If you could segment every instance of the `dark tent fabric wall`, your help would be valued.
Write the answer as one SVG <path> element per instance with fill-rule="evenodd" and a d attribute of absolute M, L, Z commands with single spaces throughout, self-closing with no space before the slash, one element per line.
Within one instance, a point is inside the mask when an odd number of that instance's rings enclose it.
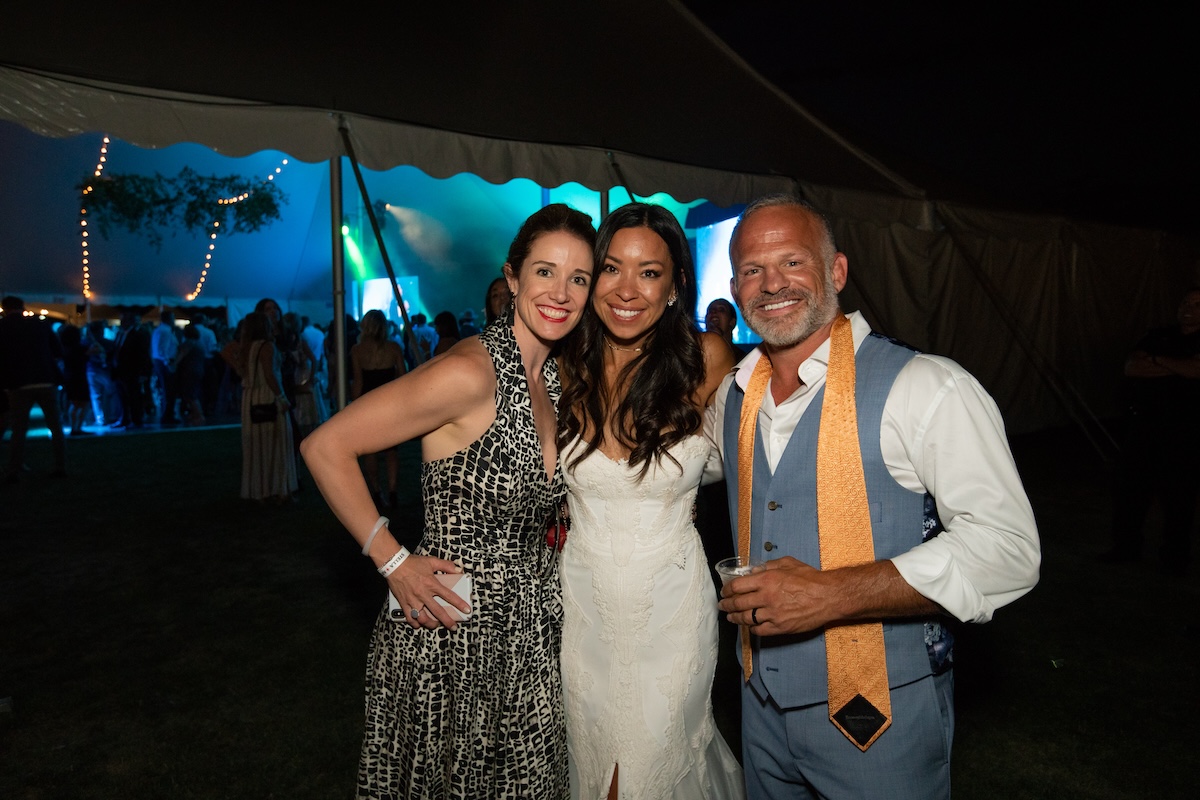
<path fill-rule="evenodd" d="M 766 192 L 795 187 L 831 216 L 852 270 L 845 305 L 862 309 L 874 325 L 925 350 L 951 356 L 976 373 L 995 396 L 1014 432 L 1114 414 L 1122 355 L 1144 327 L 1170 319 L 1178 295 L 1196 276 L 1195 246 L 1164 234 L 972 208 L 927 194 L 840 137 L 763 79 L 674 0 L 569 4 L 542 0 L 511 8 L 502 4 L 394 5 L 359 15 L 283 14 L 260 8 L 209 6 L 202 12 L 162 4 L 126 3 L 116 15 L 82 3 L 10 8 L 0 35 L 0 116 L 48 137 L 102 130 L 141 146 L 197 141 L 230 156 L 275 149 L 310 163 L 340 155 L 339 125 L 347 126 L 361 164 L 374 170 L 410 164 L 437 178 L 468 171 L 498 184 L 520 176 L 551 188 L 572 180 L 596 192 L 623 185 L 639 197 L 662 191 L 685 203 L 702 197 L 727 207 Z"/>

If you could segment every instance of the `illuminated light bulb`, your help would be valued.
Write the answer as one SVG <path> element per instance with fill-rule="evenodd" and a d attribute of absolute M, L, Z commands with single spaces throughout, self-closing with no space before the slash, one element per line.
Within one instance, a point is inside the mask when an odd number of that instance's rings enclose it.
<path fill-rule="evenodd" d="M 85 202 L 80 204 L 80 220 L 81 250 L 82 292 L 85 298 L 89 299 L 93 296 L 90 287 L 90 261 L 89 234 L 86 229 L 88 224 L 85 217 L 88 212 Z M 94 177 L 100 177 L 107 161 L 107 146 L 112 140 L 107 136 L 103 136 L 97 163 L 94 172 Z M 94 186 L 88 184 L 82 192 L 84 199 L 94 191 Z"/>
<path fill-rule="evenodd" d="M 220 228 L 220 221 L 213 220 L 214 231 L 210 234 L 210 244 L 205 259 L 206 263 L 201 272 L 201 276 L 198 282 L 194 293 L 187 296 L 188 301 L 198 297 L 206 279 L 208 269 L 211 265 L 211 256 L 215 246 L 216 234 L 215 229 Z M 221 198 L 217 200 L 218 205 L 232 205 L 246 200 L 253 194 L 253 190 L 242 193 L 235 197 L 229 198 Z M 266 176 L 265 181 L 272 181 L 275 174 L 279 174 L 283 171 L 281 167 L 276 167 L 273 174 Z M 286 158 L 281 160 L 281 165 L 285 165 L 290 162 Z"/>

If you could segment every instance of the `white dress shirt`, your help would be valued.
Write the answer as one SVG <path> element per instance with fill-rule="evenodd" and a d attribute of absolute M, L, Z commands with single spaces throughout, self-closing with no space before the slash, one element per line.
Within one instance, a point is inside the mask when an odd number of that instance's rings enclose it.
<path fill-rule="evenodd" d="M 313 356 L 317 363 L 313 368 L 318 370 L 323 358 L 325 335 L 320 329 L 310 324 L 301 331 L 301 335 L 305 340 L 312 352 Z"/>
<path fill-rule="evenodd" d="M 175 332 L 174 325 L 165 324 L 160 322 L 153 330 L 151 336 L 151 355 L 152 359 L 171 363 L 179 350 L 179 342 Z"/>
<path fill-rule="evenodd" d="M 204 353 L 205 358 L 214 358 L 218 353 L 220 348 L 214 331 L 200 323 L 192 323 L 199 334 L 199 341 Z"/>
<path fill-rule="evenodd" d="M 999 409 L 977 380 L 956 363 L 943 357 L 919 353 L 901 369 L 885 403 L 880 436 L 881 453 L 890 475 L 906 489 L 933 495 L 945 532 L 891 559 L 906 583 L 958 619 L 967 622 L 988 622 L 996 609 L 1024 595 L 1037 583 L 1040 563 L 1040 544 L 1033 513 L 1011 454 Z M 799 367 L 800 388 L 779 405 L 767 390 L 759 414 L 759 425 L 768 461 L 773 472 L 798 422 L 825 380 L 829 351 L 828 339 Z M 735 378 L 744 389 L 762 352 L 756 348 L 725 378 L 705 416 L 705 433 L 721 450 L 725 403 L 730 384 Z M 856 351 L 870 332 L 869 325 L 859 312 L 849 314 Z"/>

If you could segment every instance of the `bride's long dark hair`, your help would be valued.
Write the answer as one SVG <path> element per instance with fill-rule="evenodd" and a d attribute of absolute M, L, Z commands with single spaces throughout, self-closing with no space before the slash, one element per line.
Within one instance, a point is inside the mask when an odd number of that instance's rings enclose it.
<path fill-rule="evenodd" d="M 667 449 L 699 429 L 703 418 L 692 401 L 704 378 L 704 358 L 694 317 L 697 298 L 697 281 L 686 234 L 672 213 L 660 206 L 632 202 L 611 212 L 598 229 L 595 251 L 596 275 L 602 266 L 616 231 L 644 226 L 664 240 L 671 258 L 673 289 L 677 302 L 668 305 L 638 354 L 624 367 L 615 384 L 630 386 L 624 398 L 613 407 L 615 399 L 604 387 L 605 329 L 590 301 L 579 325 L 567 343 L 562 357 L 563 391 L 560 401 L 559 452 L 576 436 L 584 437 L 584 445 L 567 464 L 572 468 L 605 443 L 605 420 L 612 418 L 617 421 L 613 428 L 617 441 L 632 451 L 627 463 L 640 466 L 643 477 L 652 463 L 670 456 Z"/>

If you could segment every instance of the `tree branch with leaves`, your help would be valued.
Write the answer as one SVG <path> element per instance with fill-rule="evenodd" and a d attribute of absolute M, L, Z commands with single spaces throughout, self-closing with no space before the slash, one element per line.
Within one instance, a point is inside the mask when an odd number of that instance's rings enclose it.
<path fill-rule="evenodd" d="M 281 217 L 281 206 L 287 203 L 287 197 L 274 182 L 251 179 L 235 175 L 223 177 L 202 175 L 185 166 L 176 177 L 112 174 L 86 180 L 76 188 L 84 195 L 89 223 L 106 239 L 114 228 L 123 229 L 144 236 L 156 249 L 161 248 L 165 230 L 170 230 L 173 236 L 179 229 L 206 235 L 217 221 L 223 234 L 255 232 Z"/>

